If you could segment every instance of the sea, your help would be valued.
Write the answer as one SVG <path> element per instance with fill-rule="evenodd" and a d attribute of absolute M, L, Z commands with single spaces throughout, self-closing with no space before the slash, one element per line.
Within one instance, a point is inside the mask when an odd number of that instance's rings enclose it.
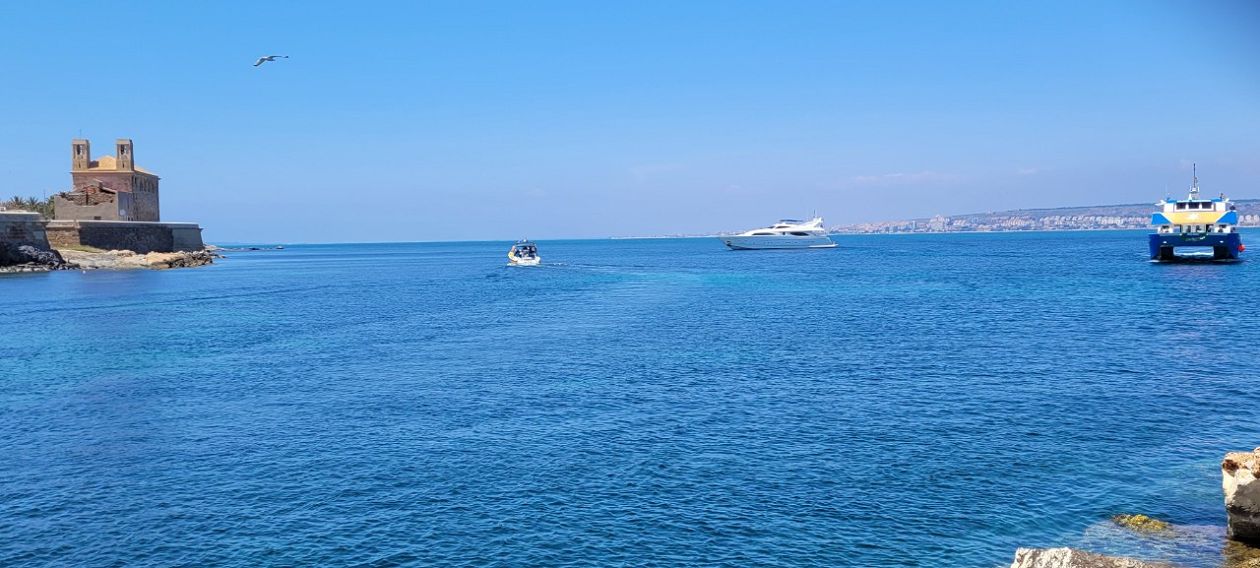
<path fill-rule="evenodd" d="M 538 241 L 542 267 L 506 267 L 507 242 L 290 245 L 282 250 L 229 251 L 211 267 L 159 271 L 69 271 L 0 277 L 0 564 L 18 566 L 1006 566 L 1018 547 L 1072 546 L 1207 567 L 1218 565 L 1226 545 L 1219 464 L 1225 452 L 1260 447 L 1260 258 L 1236 263 L 1151 264 L 1144 231 L 838 236 L 835 250 L 729 251 L 715 238 Z M 1179 537 L 1145 537 L 1111 526 L 1112 514 L 1143 513 L 1175 524 Z"/>

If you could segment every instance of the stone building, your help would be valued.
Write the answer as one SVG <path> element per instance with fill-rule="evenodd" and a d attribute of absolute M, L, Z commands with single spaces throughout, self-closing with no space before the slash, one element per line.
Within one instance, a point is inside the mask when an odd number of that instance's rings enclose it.
<path fill-rule="evenodd" d="M 54 196 L 55 218 L 59 220 L 99 220 L 160 222 L 159 205 L 159 176 L 135 165 L 132 140 L 119 138 L 115 144 L 116 156 L 103 156 L 96 161 L 91 158 L 90 141 L 76 138 L 72 143 L 72 190 Z"/>

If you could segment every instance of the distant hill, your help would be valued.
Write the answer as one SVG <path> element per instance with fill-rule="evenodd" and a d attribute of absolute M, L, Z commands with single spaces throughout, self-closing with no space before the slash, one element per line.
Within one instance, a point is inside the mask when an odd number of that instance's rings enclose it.
<path fill-rule="evenodd" d="M 977 213 L 893 221 L 863 223 L 830 228 L 832 233 L 924 233 L 947 232 L 983 232 L 1037 230 L 1095 230 L 1148 228 L 1155 205 L 1148 203 L 1038 209 L 1023 209 L 999 212 Z M 1240 226 L 1260 226 L 1260 199 L 1233 200 L 1241 217 Z"/>

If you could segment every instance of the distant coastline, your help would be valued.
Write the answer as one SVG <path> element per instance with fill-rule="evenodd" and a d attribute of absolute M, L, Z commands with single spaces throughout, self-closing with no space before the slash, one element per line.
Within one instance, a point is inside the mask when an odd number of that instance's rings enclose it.
<path fill-rule="evenodd" d="M 828 227 L 828 233 L 837 235 L 886 234 L 1022 232 L 1135 230 L 1150 228 L 1151 213 L 1155 210 L 1154 204 L 1122 204 L 1116 205 L 1078 206 L 1051 208 L 1021 209 L 993 212 L 961 214 L 949 216 L 941 215 L 925 218 L 860 223 Z M 1240 215 L 1239 227 L 1260 227 L 1260 199 L 1233 200 Z M 706 234 L 684 234 L 617 236 L 608 237 L 614 240 L 699 238 L 715 238 L 738 233 L 738 230 Z"/>
<path fill-rule="evenodd" d="M 829 231 L 834 234 L 868 234 L 891 233 L 895 234 L 918 233 L 1048 231 L 1130 230 L 1149 228 L 1153 204 L 1124 204 L 1118 205 L 1025 209 L 946 216 L 940 215 L 928 218 L 863 223 L 831 227 Z M 1233 200 L 1239 209 L 1241 227 L 1260 227 L 1260 199 Z"/>

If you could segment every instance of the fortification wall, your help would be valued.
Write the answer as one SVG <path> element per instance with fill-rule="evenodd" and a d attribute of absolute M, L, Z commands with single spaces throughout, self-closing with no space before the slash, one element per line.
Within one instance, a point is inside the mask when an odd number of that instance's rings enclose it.
<path fill-rule="evenodd" d="M 106 250 L 129 250 L 137 253 L 191 251 L 204 250 L 204 244 L 201 237 L 201 229 L 196 223 L 167 223 L 79 220 L 56 220 L 47 222 L 46 230 L 48 239 L 54 247 L 86 246 Z"/>
<path fill-rule="evenodd" d="M 172 238 L 172 247 L 173 251 L 191 251 L 204 250 L 205 246 L 201 234 L 202 230 L 197 224 L 167 224 L 171 228 Z"/>
<path fill-rule="evenodd" d="M 26 245 L 32 246 L 39 250 L 44 251 L 50 250 L 50 245 L 41 215 L 36 213 L 20 212 L 0 212 L 0 242 L 10 244 L 15 247 Z"/>

